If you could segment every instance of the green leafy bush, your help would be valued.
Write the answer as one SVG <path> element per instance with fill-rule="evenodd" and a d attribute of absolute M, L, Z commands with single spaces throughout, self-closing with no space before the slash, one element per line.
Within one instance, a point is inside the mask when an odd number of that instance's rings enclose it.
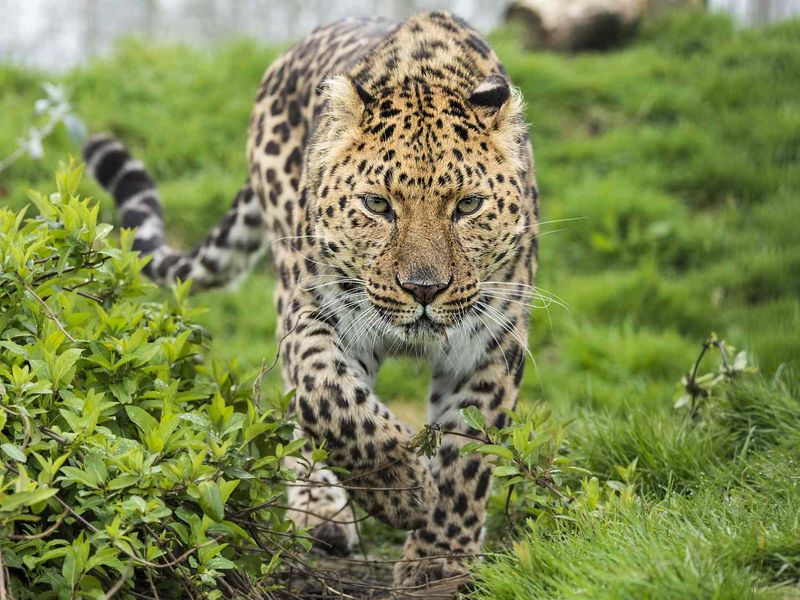
<path fill-rule="evenodd" d="M 279 562 L 279 548 L 289 549 L 302 542 L 274 506 L 282 494 L 282 481 L 295 475 L 281 465 L 281 457 L 295 453 L 303 440 L 292 441 L 293 424 L 285 417 L 288 397 L 263 400 L 259 387 L 233 365 L 204 364 L 208 335 L 191 321 L 197 312 L 187 304 L 188 284 L 178 286 L 169 302 L 152 301 L 153 286 L 139 274 L 145 261 L 130 251 L 131 235 L 123 230 L 120 249 L 108 240 L 112 226 L 97 223 L 98 205 L 74 195 L 82 170 L 72 166 L 58 175 L 58 194 L 31 194 L 40 216 L 0 209 L 0 557 L 6 569 L 6 587 L 13 598 L 103 598 L 107 591 L 139 591 L 151 597 L 222 597 L 222 590 L 249 590 L 264 584 Z"/>

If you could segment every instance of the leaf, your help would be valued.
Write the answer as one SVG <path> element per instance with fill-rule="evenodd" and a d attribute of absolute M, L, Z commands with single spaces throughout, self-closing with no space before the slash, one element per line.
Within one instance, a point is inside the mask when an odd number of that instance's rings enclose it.
<path fill-rule="evenodd" d="M 493 472 L 493 476 L 498 477 L 514 476 L 519 474 L 519 470 L 516 466 L 512 465 L 499 465 L 494 468 Z"/>
<path fill-rule="evenodd" d="M 125 406 L 126 412 L 131 421 L 135 423 L 145 434 L 149 434 L 157 428 L 159 424 L 157 420 L 145 410 L 136 406 Z"/>
<path fill-rule="evenodd" d="M 11 512 L 23 506 L 30 506 L 44 501 L 52 497 L 57 494 L 58 490 L 54 488 L 42 488 L 32 491 L 20 492 L 7 496 L 0 507 L 0 511 Z"/>
<path fill-rule="evenodd" d="M 479 431 L 483 431 L 485 426 L 485 420 L 484 416 L 478 408 L 474 406 L 469 406 L 461 409 L 460 413 L 462 418 L 465 423 L 472 428 Z"/>
<path fill-rule="evenodd" d="M 691 401 L 692 397 L 689 393 L 685 393 L 680 395 L 673 405 L 675 409 L 679 409 L 689 405 Z"/>
<path fill-rule="evenodd" d="M 491 444 L 483 444 L 475 449 L 476 452 L 487 455 L 494 455 L 509 460 L 513 460 L 513 454 L 507 447 Z"/>
<path fill-rule="evenodd" d="M 99 482 L 94 475 L 75 467 L 66 466 L 61 468 L 61 471 L 68 481 L 79 483 L 87 487 L 97 489 Z"/>
<path fill-rule="evenodd" d="M 24 463 L 27 461 L 27 457 L 19 446 L 9 443 L 3 443 L 0 447 L 3 451 L 6 454 L 12 459 L 18 462 Z"/>
<path fill-rule="evenodd" d="M 130 474 L 119 476 L 111 480 L 108 484 L 107 489 L 112 491 L 126 488 L 137 484 L 139 480 L 139 476 Z"/>
<path fill-rule="evenodd" d="M 483 442 L 473 441 L 466 444 L 461 448 L 460 453 L 463 456 L 470 454 L 476 451 L 476 449 L 483 446 Z"/>
<path fill-rule="evenodd" d="M 224 520 L 224 506 L 219 487 L 216 482 L 208 481 L 203 481 L 198 486 L 198 490 L 200 495 L 199 500 L 199 504 L 205 515 L 217 522 Z"/>

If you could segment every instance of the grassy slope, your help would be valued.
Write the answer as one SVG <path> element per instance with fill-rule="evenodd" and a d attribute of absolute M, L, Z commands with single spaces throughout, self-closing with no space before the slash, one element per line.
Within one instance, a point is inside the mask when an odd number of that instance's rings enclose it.
<path fill-rule="evenodd" d="M 591 468 L 603 475 L 639 455 L 645 505 L 639 513 L 613 522 L 587 523 L 556 538 L 534 532 L 510 559 L 484 569 L 485 597 L 652 597 L 659 588 L 658 597 L 750 597 L 750 589 L 799 575 L 798 484 L 780 469 L 798 450 L 796 427 L 781 440 L 767 439 L 751 457 L 741 454 L 742 423 L 736 420 L 688 432 L 671 408 L 676 383 L 710 330 L 754 353 L 767 378 L 800 365 L 800 249 L 797 232 L 800 215 L 800 22 L 754 32 L 735 32 L 725 19 L 686 14 L 647 28 L 635 46 L 614 53 L 573 57 L 522 53 L 506 33 L 492 39 L 528 103 L 543 199 L 540 283 L 570 306 L 535 309 L 531 343 L 538 368 L 529 367 L 522 387 L 525 400 L 547 402 L 561 416 L 575 418 L 573 444 Z M 129 41 L 112 57 L 66 76 L 77 107 L 92 129 L 110 129 L 127 140 L 154 171 L 166 199 L 168 228 L 176 242 L 193 242 L 216 221 L 243 177 L 245 130 L 255 86 L 265 66 L 278 52 L 245 42 L 209 54 L 182 48 L 147 48 Z M 204 320 L 215 336 L 212 355 L 255 366 L 274 355 L 274 317 L 266 267 L 235 292 L 212 292 L 198 299 L 210 309 Z M 42 75 L 0 66 L 0 148 L 10 150 L 28 122 Z M 421 421 L 426 372 L 413 361 L 396 361 L 381 371 L 379 390 L 409 421 Z M 44 188 L 57 160 L 74 151 L 63 132 L 47 142 L 45 164 L 22 161 L 0 176 L 0 201 L 20 205 L 28 187 Z M 731 414 L 752 417 L 752 407 L 796 404 L 797 392 L 743 391 L 750 404 L 728 400 Z M 113 219 L 110 202 L 87 180 L 84 190 L 102 197 L 106 218 Z M 774 413 L 762 423 L 767 432 L 787 415 Z"/>

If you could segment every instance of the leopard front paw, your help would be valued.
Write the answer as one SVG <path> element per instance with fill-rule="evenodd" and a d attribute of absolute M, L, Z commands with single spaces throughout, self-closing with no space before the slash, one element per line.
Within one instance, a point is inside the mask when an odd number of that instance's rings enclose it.
<path fill-rule="evenodd" d="M 394 567 L 394 589 L 401 599 L 404 593 L 414 597 L 443 597 L 452 596 L 465 591 L 470 581 L 470 573 L 468 567 L 463 561 L 449 558 L 416 558 L 398 562 Z"/>
<path fill-rule="evenodd" d="M 319 498 L 315 496 L 305 500 L 300 496 L 291 504 L 292 508 L 287 511 L 286 516 L 292 520 L 298 527 L 309 529 L 309 535 L 315 549 L 333 556 L 346 556 L 350 554 L 357 539 L 357 532 L 354 514 L 350 507 L 344 505 L 345 499 L 334 502 L 325 502 L 324 492 Z"/>

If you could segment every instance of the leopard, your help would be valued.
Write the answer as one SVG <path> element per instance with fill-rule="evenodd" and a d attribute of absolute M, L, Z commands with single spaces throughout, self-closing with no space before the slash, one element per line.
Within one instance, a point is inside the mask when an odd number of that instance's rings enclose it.
<path fill-rule="evenodd" d="M 494 462 L 485 456 L 461 450 L 480 433 L 465 422 L 462 410 L 475 406 L 488 426 L 505 427 L 517 402 L 528 350 L 527 338 L 538 258 L 539 196 L 532 145 L 521 95 L 485 37 L 448 11 L 420 12 L 399 23 L 381 19 L 350 18 L 318 28 L 275 60 L 267 69 L 257 89 L 246 144 L 247 176 L 224 217 L 196 247 L 184 251 L 166 243 L 162 203 L 154 179 L 121 141 L 110 134 L 95 134 L 85 143 L 83 154 L 89 172 L 115 199 L 121 227 L 135 229 L 132 249 L 149 258 L 143 273 L 161 285 L 190 280 L 193 291 L 230 284 L 243 278 L 266 253 L 275 271 L 275 303 L 282 375 L 286 391 L 294 390 L 290 408 L 300 435 L 326 448 L 329 469 L 318 469 L 304 475 L 314 485 L 290 487 L 287 515 L 333 553 L 348 554 L 357 539 L 352 504 L 392 527 L 408 531 L 402 558 L 394 567 L 394 583 L 398 590 L 469 575 L 470 564 L 481 552 Z M 431 456 L 419 453 L 412 443 L 414 432 L 381 402 L 374 389 L 378 369 L 388 358 L 412 355 L 430 364 L 427 420 L 444 434 Z M 308 461 L 298 460 L 294 467 L 301 473 Z"/>

